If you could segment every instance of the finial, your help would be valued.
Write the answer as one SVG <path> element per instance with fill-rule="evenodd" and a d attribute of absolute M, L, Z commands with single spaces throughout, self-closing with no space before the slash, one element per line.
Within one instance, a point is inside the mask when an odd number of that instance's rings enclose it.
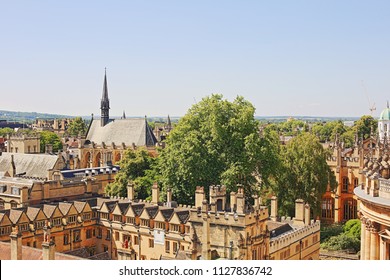
<path fill-rule="evenodd" d="M 389 108 L 389 101 L 387 101 L 387 108 Z"/>

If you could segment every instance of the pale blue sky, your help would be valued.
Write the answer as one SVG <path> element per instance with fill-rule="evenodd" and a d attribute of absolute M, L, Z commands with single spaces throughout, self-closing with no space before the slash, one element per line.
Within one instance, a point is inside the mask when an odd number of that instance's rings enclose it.
<path fill-rule="evenodd" d="M 368 101 L 362 85 L 363 81 L 371 102 L 376 104 L 375 117 L 385 107 L 390 91 L 390 1 L 230 1 L 129 1 L 41 1 L 0 1 L 0 110 L 33 111 L 77 115 L 98 115 L 103 82 L 104 70 L 106 66 L 112 115 L 121 115 L 124 109 L 128 116 L 182 116 L 193 103 L 212 93 L 220 93 L 230 100 L 241 94 L 255 106 L 257 115 L 359 116 L 369 113 Z"/>

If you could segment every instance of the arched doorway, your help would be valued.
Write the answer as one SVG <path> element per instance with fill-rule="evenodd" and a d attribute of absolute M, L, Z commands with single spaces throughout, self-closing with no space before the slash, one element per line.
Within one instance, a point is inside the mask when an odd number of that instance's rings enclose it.
<path fill-rule="evenodd" d="M 100 167 L 101 158 L 101 154 L 102 153 L 98 152 L 95 157 L 93 164 L 93 167 Z"/>
<path fill-rule="evenodd" d="M 83 163 L 82 164 L 82 168 L 88 168 L 90 167 L 91 159 L 91 154 L 92 153 L 88 152 L 84 155 Z"/>

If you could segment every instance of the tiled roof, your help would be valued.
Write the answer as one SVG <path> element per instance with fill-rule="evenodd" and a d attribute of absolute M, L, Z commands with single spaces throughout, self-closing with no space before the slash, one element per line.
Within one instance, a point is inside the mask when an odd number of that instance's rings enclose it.
<path fill-rule="evenodd" d="M 164 219 L 168 221 L 172 217 L 174 210 L 174 208 L 167 208 L 165 209 L 161 209 L 160 211 L 164 218 Z"/>
<path fill-rule="evenodd" d="M 11 168 L 11 155 L 13 155 L 17 174 L 26 172 L 22 177 L 36 178 L 43 179 L 47 178 L 48 174 L 48 170 L 54 169 L 56 165 L 58 158 L 56 155 L 38 154 L 32 154 L 10 153 L 3 153 L 0 159 L 0 172 L 8 172 Z"/>
<path fill-rule="evenodd" d="M 148 216 L 149 214 L 150 219 L 154 219 L 158 212 L 158 208 L 159 210 L 158 206 L 153 206 L 149 207 L 145 207 L 145 211 L 146 209 Z"/>
<path fill-rule="evenodd" d="M 77 201 L 73 201 L 73 205 L 74 205 L 78 213 L 81 213 L 83 210 L 86 204 L 86 202 Z"/>
<path fill-rule="evenodd" d="M 145 205 L 143 204 L 132 204 L 131 206 L 136 216 L 140 216 L 141 215 Z"/>
<path fill-rule="evenodd" d="M 125 202 L 127 203 L 118 203 L 118 205 L 122 214 L 125 214 L 127 210 L 131 203 L 129 202 Z"/>
<path fill-rule="evenodd" d="M 17 209 L 10 209 L 8 214 L 9 218 L 13 224 L 16 224 L 19 220 L 22 214 L 23 214 L 23 210 Z"/>
<path fill-rule="evenodd" d="M 42 208 L 43 211 L 46 216 L 46 217 L 51 218 L 51 217 L 53 214 L 57 206 L 54 205 L 44 204 Z"/>
<path fill-rule="evenodd" d="M 58 205 L 59 210 L 61 211 L 63 215 L 67 215 L 68 212 L 72 205 L 71 203 L 62 202 L 61 201 Z"/>
<path fill-rule="evenodd" d="M 183 210 L 185 211 L 176 211 L 176 213 L 181 223 L 185 224 L 188 220 L 190 216 L 190 212 L 187 210 Z"/>
<path fill-rule="evenodd" d="M 34 221 L 40 210 L 39 208 L 35 207 L 28 207 L 26 213 L 28 217 L 31 221 Z"/>
<path fill-rule="evenodd" d="M 270 237 L 273 238 L 278 236 L 289 231 L 293 230 L 293 229 L 290 224 L 286 223 L 270 221 L 267 221 L 267 227 L 270 233 Z"/>
<path fill-rule="evenodd" d="M 109 210 L 109 212 L 112 212 L 114 209 L 117 203 L 117 201 L 109 201 L 105 203 Z"/>
<path fill-rule="evenodd" d="M 92 120 L 92 122 L 87 133 L 86 139 L 99 145 L 103 142 L 107 145 L 111 145 L 113 142 L 116 145 L 122 145 L 123 142 L 127 146 L 131 146 L 133 143 L 137 146 L 155 146 L 157 140 L 147 122 L 144 118 L 131 118 L 127 119 L 110 119 L 108 123 L 104 126 L 101 126 L 101 120 Z"/>

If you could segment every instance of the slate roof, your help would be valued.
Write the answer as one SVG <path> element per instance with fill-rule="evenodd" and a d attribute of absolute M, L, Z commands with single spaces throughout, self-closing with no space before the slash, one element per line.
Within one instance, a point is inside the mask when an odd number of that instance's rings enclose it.
<path fill-rule="evenodd" d="M 13 224 L 17 224 L 20 218 L 23 213 L 23 210 L 17 209 L 11 209 L 6 211 L 9 213 L 6 213 Z"/>
<path fill-rule="evenodd" d="M 122 214 L 125 214 L 126 212 L 126 211 L 131 203 L 129 202 L 125 203 L 118 203 L 118 205 Z"/>
<path fill-rule="evenodd" d="M 173 208 L 167 208 L 165 209 L 161 209 L 160 211 L 164 218 L 164 219 L 168 221 L 172 217 L 174 210 Z"/>
<path fill-rule="evenodd" d="M 21 177 L 31 177 L 41 179 L 47 178 L 48 173 L 47 171 L 55 168 L 58 158 L 56 155 L 40 154 L 28 154 L 14 153 L 10 153 L 4 152 L 0 158 L 0 172 L 8 172 L 11 168 L 11 155 L 13 155 L 17 174 L 25 172 L 27 173 Z"/>
<path fill-rule="evenodd" d="M 187 222 L 190 216 L 190 212 L 187 210 L 183 210 L 185 211 L 176 211 L 176 213 L 181 223 L 184 224 Z"/>
<path fill-rule="evenodd" d="M 132 204 L 131 206 L 136 216 L 140 216 L 141 215 L 145 205 L 143 204 Z"/>
<path fill-rule="evenodd" d="M 271 221 L 267 221 L 267 226 L 270 233 L 270 237 L 273 238 L 285 233 L 289 231 L 293 230 L 293 229 L 290 224 L 286 223 L 277 222 Z"/>
<path fill-rule="evenodd" d="M 108 123 L 104 126 L 101 126 L 101 120 L 92 120 L 91 124 L 87 132 L 86 140 L 96 143 L 97 145 L 101 145 L 103 141 L 107 145 L 111 145 L 113 142 L 116 145 L 122 145 L 123 142 L 127 146 L 131 146 L 133 143 L 137 146 L 155 146 L 157 140 L 147 122 L 144 118 L 131 118 L 127 119 L 110 119 Z"/>
<path fill-rule="evenodd" d="M 145 207 L 146 210 L 148 215 L 149 215 L 150 219 L 154 219 L 158 212 L 158 206 L 153 206 L 151 207 Z"/>

